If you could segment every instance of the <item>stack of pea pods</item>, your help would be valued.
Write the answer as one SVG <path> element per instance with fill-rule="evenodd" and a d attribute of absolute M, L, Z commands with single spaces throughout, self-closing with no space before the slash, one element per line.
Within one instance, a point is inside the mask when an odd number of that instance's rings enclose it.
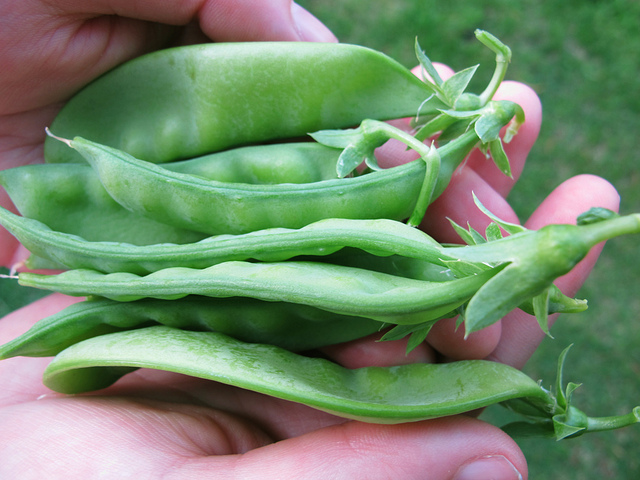
<path fill-rule="evenodd" d="M 596 210 L 583 215 L 577 225 L 554 225 L 535 232 L 497 219 L 478 202 L 478 207 L 494 220 L 484 235 L 454 225 L 467 246 L 442 245 L 415 227 L 422 219 L 428 205 L 444 191 L 454 170 L 476 146 L 484 149 L 506 175 L 511 175 L 503 147 L 524 119 L 517 103 L 491 100 L 510 60 L 511 51 L 494 36 L 479 30 L 476 37 L 496 53 L 496 74 L 479 96 L 465 92 L 476 67 L 465 69 L 444 82 L 417 44 L 415 52 L 430 80 L 424 82 L 385 54 L 355 45 L 290 43 L 214 44 L 169 49 L 137 58 L 102 76 L 71 99 L 49 128 L 44 163 L 0 171 L 0 179 L 21 215 L 0 209 L 0 223 L 31 251 L 27 268 L 63 270 L 49 274 L 19 273 L 19 284 L 85 297 L 83 301 L 38 322 L 30 331 L 0 347 L 0 359 L 18 356 L 54 356 L 42 379 L 51 390 L 73 394 L 105 388 L 138 367 L 161 369 L 218 381 L 304 404 L 348 418 L 385 423 L 406 422 L 462 413 L 502 402 L 527 420 L 510 427 L 512 431 L 534 431 L 562 438 L 639 422 L 640 408 L 619 417 L 590 418 L 574 407 L 560 375 L 553 393 L 513 367 L 482 360 L 353 369 L 302 352 L 367 336 L 385 329 L 383 340 L 409 336 L 409 349 L 423 341 L 435 321 L 457 316 L 468 334 L 486 327 L 516 307 L 534 314 L 545 331 L 549 313 L 584 311 L 587 302 L 562 295 L 552 282 L 569 271 L 595 244 L 617 235 L 640 232 L 640 217 Z M 385 170 L 377 165 L 375 149 L 391 138 L 418 152 L 418 160 Z M 404 117 L 421 118 L 411 135 L 384 121 Z M 424 142 L 438 133 L 438 146 Z"/>

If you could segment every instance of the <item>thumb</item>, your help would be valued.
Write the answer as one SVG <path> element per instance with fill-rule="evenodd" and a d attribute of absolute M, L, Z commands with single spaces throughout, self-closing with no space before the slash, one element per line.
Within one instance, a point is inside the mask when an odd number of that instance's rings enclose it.
<path fill-rule="evenodd" d="M 199 458 L 191 460 L 177 473 L 179 478 L 206 478 L 213 471 L 218 473 L 229 472 L 224 478 L 252 478 L 258 470 L 263 479 L 342 479 L 365 478 L 370 480 L 395 479 L 416 479 L 445 480 L 522 479 L 527 477 L 527 466 L 523 455 L 513 440 L 499 429 L 474 418 L 459 416 L 398 425 L 383 425 L 349 422 L 324 428 L 298 437 L 292 438 L 252 450 L 242 455 Z"/>

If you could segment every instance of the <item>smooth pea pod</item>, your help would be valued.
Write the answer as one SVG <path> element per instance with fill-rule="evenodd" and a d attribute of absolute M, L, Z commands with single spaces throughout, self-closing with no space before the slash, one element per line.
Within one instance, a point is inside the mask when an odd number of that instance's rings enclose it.
<path fill-rule="evenodd" d="M 142 329 L 105 335 L 78 343 L 61 352 L 48 366 L 43 377 L 44 384 L 55 391 L 72 394 L 96 390 L 109 386 L 124 374 L 136 368 L 150 368 L 164 370 L 217 381 L 303 404 L 339 415 L 364 421 L 386 423 L 406 422 L 462 413 L 502 401 L 522 397 L 529 397 L 543 404 L 551 403 L 550 397 L 536 382 L 514 368 L 488 361 L 466 361 L 443 364 L 416 364 L 385 368 L 369 367 L 350 370 L 324 359 L 301 356 L 271 345 L 245 343 L 219 333 L 189 332 L 168 327 L 150 327 Z"/>
<path fill-rule="evenodd" d="M 150 162 L 161 163 L 193 157 L 242 145 L 304 136 L 309 132 L 330 128 L 344 128 L 359 124 L 365 117 L 380 120 L 415 116 L 420 106 L 433 92 L 406 68 L 382 53 L 357 45 L 295 42 L 253 42 L 249 43 L 206 44 L 173 48 L 151 53 L 123 64 L 94 81 L 69 100 L 50 126 L 58 135 L 69 137 L 81 136 L 113 147 Z M 83 162 L 79 155 L 48 139 L 45 143 L 46 162 Z M 433 108 L 444 107 L 440 101 L 433 99 L 428 103 Z"/>
<path fill-rule="evenodd" d="M 125 152 L 77 137 L 72 140 L 59 139 L 82 154 L 95 170 L 105 188 L 113 198 L 127 209 L 139 214 L 173 226 L 213 234 L 230 233 L 237 234 L 275 227 L 298 228 L 323 218 L 342 218 L 361 219 L 384 218 L 403 220 L 411 215 L 421 192 L 427 167 L 425 161 L 421 159 L 396 167 L 372 172 L 360 176 L 327 180 L 306 184 L 257 185 L 208 181 L 191 175 L 171 172 L 159 166 L 133 157 Z M 479 140 L 476 132 L 471 130 L 438 150 L 441 165 L 431 200 L 435 199 L 446 187 L 456 166 L 463 161 Z M 510 113 L 501 112 L 504 125 L 511 119 Z"/>
<path fill-rule="evenodd" d="M 460 414 L 503 402 L 527 404 L 527 412 L 536 411 L 535 421 L 555 432 L 558 439 L 594 431 L 619 428 L 640 422 L 640 406 L 628 414 L 614 417 L 592 418 L 575 408 L 560 390 L 556 396 L 519 370 L 504 364 L 482 360 L 472 360 L 438 364 L 421 363 L 388 367 L 370 367 L 346 369 L 326 359 L 306 357 L 272 345 L 244 343 L 218 332 L 191 332 L 163 326 L 157 326 L 99 336 L 77 343 L 58 354 L 47 367 L 43 375 L 44 384 L 55 391 L 68 394 L 88 392 L 108 387 L 124 375 L 140 368 L 163 370 L 219 382 L 305 405 L 346 418 L 375 423 L 403 423 Z"/>
<path fill-rule="evenodd" d="M 352 316 L 341 316 L 303 305 L 234 298 L 217 299 L 198 296 L 189 296 L 178 300 L 143 299 L 133 302 L 125 303 L 104 299 L 88 300 L 74 304 L 38 322 L 25 333 L 0 347 L 0 359 L 22 356 L 53 356 L 68 347 L 85 339 L 114 332 L 158 325 L 193 331 L 216 331 L 249 343 L 267 343 L 293 351 L 304 351 L 353 340 L 379 331 L 382 326 L 380 322 Z"/>
<path fill-rule="evenodd" d="M 442 282 L 422 281 L 363 269 L 323 263 L 293 261 L 262 263 L 230 261 L 199 270 L 180 267 L 168 268 L 143 276 L 126 273 L 103 274 L 94 270 L 71 270 L 55 275 L 45 275 L 22 272 L 18 275 L 19 283 L 25 286 L 47 289 L 75 296 L 100 296 L 120 301 L 132 301 L 147 297 L 171 300 L 181 298 L 191 294 L 218 297 L 244 296 L 269 301 L 279 301 L 304 304 L 339 314 L 359 316 L 390 323 L 409 324 L 433 320 L 453 311 L 471 298 L 476 291 L 503 267 L 495 267 L 477 274 Z"/>

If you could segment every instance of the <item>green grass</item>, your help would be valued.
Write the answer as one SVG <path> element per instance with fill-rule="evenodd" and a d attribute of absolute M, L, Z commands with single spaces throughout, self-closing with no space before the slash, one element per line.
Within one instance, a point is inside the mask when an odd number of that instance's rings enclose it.
<path fill-rule="evenodd" d="M 410 68 L 416 64 L 412 46 L 416 36 L 432 60 L 446 63 L 457 70 L 482 62 L 477 81 L 478 91 L 491 73 L 493 59 L 474 38 L 473 31 L 480 27 L 498 36 L 513 49 L 513 61 L 506 77 L 532 85 L 542 100 L 544 111 L 543 127 L 520 181 L 508 200 L 524 220 L 555 186 L 578 173 L 593 173 L 608 179 L 621 193 L 623 213 L 640 212 L 640 169 L 636 165 L 640 119 L 640 88 L 638 63 L 640 3 L 633 0 L 588 1 L 582 0 L 489 0 L 484 2 L 420 0 L 374 0 L 366 3 L 354 0 L 300 0 L 300 4 L 318 16 L 344 42 L 361 44 L 383 51 Z M 576 393 L 576 405 L 592 415 L 622 414 L 640 402 L 640 302 L 636 293 L 638 277 L 638 237 L 614 239 L 606 246 L 601 259 L 578 296 L 589 299 L 590 309 L 581 315 L 562 317 L 553 330 L 555 340 L 545 340 L 524 371 L 550 384 L 555 378 L 556 359 L 565 346 L 574 343 L 567 365 L 567 379 L 584 384 Z M 640 470 L 640 425 L 618 431 L 594 434 L 567 441 L 528 440 L 519 442 L 530 462 L 531 478 L 632 479 Z M 498 407 L 490 409 L 484 418 L 499 424 L 508 418 Z"/>

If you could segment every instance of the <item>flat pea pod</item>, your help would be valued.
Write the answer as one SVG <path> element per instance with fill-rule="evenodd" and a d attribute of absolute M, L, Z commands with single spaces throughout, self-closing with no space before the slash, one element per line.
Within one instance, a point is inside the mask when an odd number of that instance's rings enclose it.
<path fill-rule="evenodd" d="M 255 185 L 209 181 L 186 174 L 170 172 L 160 166 L 136 158 L 122 151 L 77 137 L 72 140 L 59 139 L 82 154 L 95 170 L 105 188 L 116 201 L 131 211 L 170 225 L 211 234 L 231 233 L 238 234 L 274 227 L 298 228 L 324 218 L 347 218 L 358 219 L 385 218 L 403 220 L 413 212 L 425 178 L 426 166 L 424 160 L 417 160 L 397 167 L 375 171 L 361 176 L 321 181 L 308 184 Z M 439 149 L 442 164 L 432 200 L 444 190 L 456 165 L 462 162 L 478 141 L 477 133 L 470 131 Z"/>
<path fill-rule="evenodd" d="M 70 269 L 87 268 L 109 273 L 126 272 L 142 275 L 166 268 L 175 267 L 203 268 L 227 261 L 238 260 L 281 261 L 302 255 L 325 256 L 347 247 L 353 247 L 377 255 L 400 255 L 418 258 L 443 267 L 443 259 L 450 258 L 439 244 L 426 234 L 403 223 L 385 219 L 365 220 L 331 219 L 322 220 L 298 229 L 273 228 L 240 235 L 217 235 L 195 243 L 181 244 L 168 243 L 144 246 L 110 242 L 89 242 L 77 236 L 54 231 L 39 221 L 15 215 L 0 207 L 0 224 L 10 231 L 31 253 Z"/>
<path fill-rule="evenodd" d="M 379 423 L 400 423 L 463 413 L 507 400 L 525 397 L 543 405 L 552 403 L 550 395 L 528 376 L 507 365 L 486 361 L 462 361 L 444 364 L 415 364 L 392 367 L 368 367 L 350 370 L 324 359 L 305 357 L 271 345 L 244 343 L 222 334 L 207 332 L 193 332 L 158 326 L 100 336 L 76 344 L 61 352 L 46 368 L 43 378 L 44 385 L 58 392 L 72 394 L 101 389 L 110 385 L 123 375 L 137 368 L 159 369 L 216 381 L 303 404 L 344 417 Z"/>
<path fill-rule="evenodd" d="M 51 125 L 53 132 L 66 137 L 81 136 L 120 149 L 146 161 L 160 163 L 193 157 L 238 146 L 285 138 L 296 138 L 321 129 L 351 127 L 366 118 L 387 119 L 415 116 L 422 102 L 432 95 L 432 91 L 406 68 L 382 53 L 356 45 L 295 42 L 253 42 L 249 43 L 206 44 L 167 49 L 140 57 L 118 67 L 94 81 L 68 101 Z M 48 139 L 45 143 L 46 162 L 81 162 L 82 158 Z M 429 103 L 442 107 L 442 103 L 434 99 Z"/>
<path fill-rule="evenodd" d="M 234 298 L 217 299 L 198 296 L 190 296 L 177 300 L 142 299 L 128 304 L 105 299 L 88 300 L 74 304 L 38 322 L 25 333 L 0 347 L 0 359 L 18 356 L 54 356 L 64 349 L 85 339 L 114 332 L 156 325 L 162 325 L 192 331 L 214 331 L 226 334 L 246 342 L 271 344 L 293 351 L 304 351 L 353 340 L 379 331 L 382 326 L 380 322 L 357 317 L 337 315 L 303 305 Z"/>
<path fill-rule="evenodd" d="M 51 290 L 75 296 L 100 296 L 120 301 L 132 301 L 147 297 L 171 300 L 181 298 L 190 294 L 217 297 L 243 296 L 269 301 L 279 301 L 304 304 L 343 315 L 353 315 L 391 323 L 408 324 L 419 323 L 434 319 L 453 311 L 471 298 L 480 287 L 501 270 L 502 265 L 477 274 L 444 282 L 422 281 L 363 269 L 322 263 L 293 261 L 262 263 L 232 261 L 199 270 L 180 267 L 168 268 L 143 276 L 126 273 L 103 274 L 94 270 L 71 270 L 55 275 L 46 275 L 23 272 L 17 276 L 21 285 Z"/>

